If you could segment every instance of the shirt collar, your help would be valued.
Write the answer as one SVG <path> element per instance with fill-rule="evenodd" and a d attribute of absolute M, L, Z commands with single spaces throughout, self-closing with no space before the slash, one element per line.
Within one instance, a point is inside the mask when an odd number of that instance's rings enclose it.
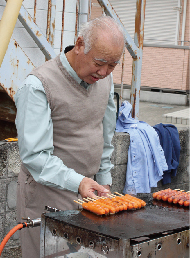
<path fill-rule="evenodd" d="M 66 57 L 65 53 L 71 50 L 72 49 L 69 45 L 69 47 L 67 47 L 66 46 L 65 51 L 62 51 L 60 56 L 60 60 L 62 64 L 70 75 L 80 84 L 82 80 L 79 78 L 77 74 L 74 70 L 70 65 Z"/>

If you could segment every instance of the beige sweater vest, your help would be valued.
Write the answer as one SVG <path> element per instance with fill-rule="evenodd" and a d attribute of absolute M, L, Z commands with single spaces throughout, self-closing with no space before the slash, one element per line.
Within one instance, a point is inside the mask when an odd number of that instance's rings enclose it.
<path fill-rule="evenodd" d="M 92 177 L 98 172 L 100 164 L 101 157 L 103 150 L 103 130 L 102 122 L 108 101 L 111 85 L 110 76 L 95 83 L 87 90 L 77 83 L 67 72 L 62 65 L 59 56 L 47 62 L 43 65 L 32 72 L 35 75 L 42 81 L 51 110 L 51 116 L 53 123 L 53 138 L 54 150 L 53 154 L 58 156 L 68 168 L 73 168 L 77 172 L 88 177 Z M 41 216 L 45 206 L 48 206 L 63 210 L 68 210 L 77 209 L 78 205 L 73 201 L 78 199 L 77 193 L 46 186 L 39 183 L 35 182 L 33 178 L 23 164 L 22 164 L 18 179 L 17 198 L 17 216 L 18 222 L 23 217 L 37 218 Z M 30 257 L 39 257 L 40 241 L 40 227 L 21 231 L 21 235 L 24 258 L 30 254 Z"/>
<path fill-rule="evenodd" d="M 51 110 L 51 116 L 53 123 L 53 138 L 54 150 L 53 154 L 59 157 L 67 167 L 74 169 L 76 172 L 88 177 L 93 177 L 98 172 L 103 150 L 103 126 L 102 122 L 108 102 L 108 100 L 111 88 L 111 80 L 109 76 L 95 83 L 87 90 L 77 83 L 70 75 L 63 66 L 60 60 L 60 56 L 59 56 L 45 63 L 31 73 L 40 79 L 44 87 Z"/>

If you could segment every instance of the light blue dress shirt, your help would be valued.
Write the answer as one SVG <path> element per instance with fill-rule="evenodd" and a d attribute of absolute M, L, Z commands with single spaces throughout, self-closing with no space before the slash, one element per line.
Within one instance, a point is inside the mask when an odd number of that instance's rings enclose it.
<path fill-rule="evenodd" d="M 20 157 L 24 164 L 36 181 L 42 184 L 60 189 L 66 189 L 71 191 L 78 192 L 78 190 L 80 183 L 84 177 L 83 175 L 79 174 L 74 170 L 64 165 L 61 159 L 53 155 L 53 126 L 51 116 L 51 110 L 47 101 L 45 91 L 41 82 L 38 78 L 33 75 L 29 75 L 20 87 L 15 95 L 15 102 L 17 109 L 17 114 L 15 122 L 17 128 Z M 111 143 L 115 128 L 116 117 L 116 113 L 114 101 L 114 89 L 113 78 L 112 80 L 112 85 L 108 102 L 103 121 L 103 129 L 104 145 L 100 168 L 96 175 L 96 181 L 102 185 L 112 185 L 112 180 L 110 170 L 113 166 L 110 161 L 113 150 L 113 146 Z M 73 78 L 80 84 L 81 80 L 77 75 L 70 65 L 63 51 L 60 56 L 60 59 L 63 65 Z"/>
<path fill-rule="evenodd" d="M 160 144 L 159 138 L 156 132 L 153 127 L 142 121 L 139 121 L 131 117 L 131 111 L 132 107 L 130 103 L 124 100 L 119 110 L 119 114 L 118 119 L 116 125 L 116 132 L 126 132 L 130 134 L 130 145 L 128 151 L 128 161 L 126 175 L 126 181 L 123 193 L 135 194 L 140 193 L 151 193 L 151 187 L 157 187 L 157 182 L 161 180 L 163 176 L 163 172 L 168 168 L 165 157 L 164 152 Z"/>

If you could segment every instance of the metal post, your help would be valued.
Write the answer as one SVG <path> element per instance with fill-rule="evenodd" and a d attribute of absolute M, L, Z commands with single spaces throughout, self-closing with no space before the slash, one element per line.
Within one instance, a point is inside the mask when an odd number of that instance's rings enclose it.
<path fill-rule="evenodd" d="M 125 49 L 124 49 L 122 61 L 122 66 L 121 81 L 121 87 L 120 102 L 124 101 L 123 100 L 123 79 L 124 73 L 125 59 Z"/>
<path fill-rule="evenodd" d="M 132 117 L 136 119 L 139 119 L 139 107 L 140 93 L 141 77 L 142 59 L 143 49 L 144 31 L 145 11 L 146 0 L 137 0 L 136 3 L 136 9 L 135 24 L 135 28 L 134 41 L 139 50 L 137 58 L 133 58 L 132 73 L 131 92 L 130 96 L 130 100 L 132 107 Z"/>
<path fill-rule="evenodd" d="M 63 31 L 62 50 L 63 50 L 69 45 L 74 45 L 75 39 L 75 34 L 76 16 L 76 6 L 77 0 L 72 0 L 68 1 L 65 1 L 64 14 L 64 27 Z"/>
<path fill-rule="evenodd" d="M 48 7 L 47 24 L 47 41 L 52 45 L 50 46 L 54 47 L 55 28 L 55 24 L 56 8 L 56 0 L 49 0 L 48 3 Z"/>
<path fill-rule="evenodd" d="M 83 24 L 88 21 L 89 4 L 89 1 L 87 0 L 80 0 L 79 3 L 79 16 L 78 18 L 79 22 L 79 26 L 78 30 L 79 32 L 82 25 Z"/>
<path fill-rule="evenodd" d="M 131 55 L 133 59 L 132 73 L 131 94 L 131 98 L 130 96 L 132 107 L 132 116 L 137 119 L 138 119 L 139 115 L 139 105 L 140 93 L 141 75 L 143 44 L 144 34 L 144 30 L 145 10 L 146 0 L 137 0 L 136 3 L 137 11 L 136 9 L 135 26 L 135 33 L 134 42 L 124 27 L 123 28 L 125 36 L 126 42 L 126 47 Z M 108 0 L 98 0 L 99 4 L 104 8 L 106 14 L 112 17 L 123 26 L 120 20 L 115 11 Z"/>
<path fill-rule="evenodd" d="M 181 45 L 184 46 L 184 42 L 185 28 L 186 19 L 187 5 L 187 0 L 184 0 L 183 15 L 182 30 L 181 41 Z"/>

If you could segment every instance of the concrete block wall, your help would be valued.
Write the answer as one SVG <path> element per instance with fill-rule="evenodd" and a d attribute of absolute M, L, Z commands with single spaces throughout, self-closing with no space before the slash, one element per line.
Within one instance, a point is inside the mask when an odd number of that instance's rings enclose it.
<path fill-rule="evenodd" d="M 127 157 L 128 149 L 130 142 L 130 135 L 126 133 L 116 133 L 113 139 L 114 151 L 112 157 L 112 163 L 115 165 L 112 171 L 113 183 L 111 191 L 113 192 L 116 191 L 122 193 L 125 183 L 127 164 Z M 190 148 L 189 143 L 189 129 L 187 128 L 178 130 L 179 134 L 181 150 L 180 155 L 180 160 L 178 168 L 176 177 L 172 177 L 171 184 L 162 185 L 162 181 L 159 181 L 157 187 L 151 188 L 151 192 L 153 192 L 167 188 L 176 189 L 181 189 L 189 192 L 189 175 L 190 171 L 189 164 L 190 164 L 189 157 Z"/>
<path fill-rule="evenodd" d="M 1 226 L 0 235 L 0 243 L 7 233 L 17 224 L 16 217 L 16 197 L 17 179 L 20 168 L 21 161 L 19 155 L 18 147 L 17 143 L 11 143 L 0 144 L 0 228 Z M 112 170 L 113 184 L 111 188 L 112 194 L 116 191 L 122 193 L 124 187 L 125 181 L 128 156 L 127 154 L 130 142 L 130 138 L 129 134 L 125 133 L 116 133 L 113 139 L 114 151 L 111 159 L 114 166 Z M 178 188 L 188 191 L 189 189 L 189 129 L 179 130 L 181 148 L 180 163 L 178 169 L 177 176 L 172 179 L 172 183 L 163 186 L 161 180 L 156 188 L 152 188 L 152 192 L 169 187 L 173 189 Z M 8 257 L 21 258 L 20 249 L 19 233 L 17 231 L 11 238 L 6 245 L 3 252 L 2 258 L 10 258 Z"/>
<path fill-rule="evenodd" d="M 18 146 L 17 143 L 6 143 L 0 145 L 0 229 L 1 227 L 0 234 L 0 241 L 2 241 L 5 236 L 13 227 L 17 225 L 16 216 L 16 199 L 17 179 L 20 168 L 20 158 L 18 150 Z M 10 239 L 6 245 L 2 255 L 2 257 L 20 257 L 15 254 L 20 250 L 19 232 L 17 231 Z"/>

